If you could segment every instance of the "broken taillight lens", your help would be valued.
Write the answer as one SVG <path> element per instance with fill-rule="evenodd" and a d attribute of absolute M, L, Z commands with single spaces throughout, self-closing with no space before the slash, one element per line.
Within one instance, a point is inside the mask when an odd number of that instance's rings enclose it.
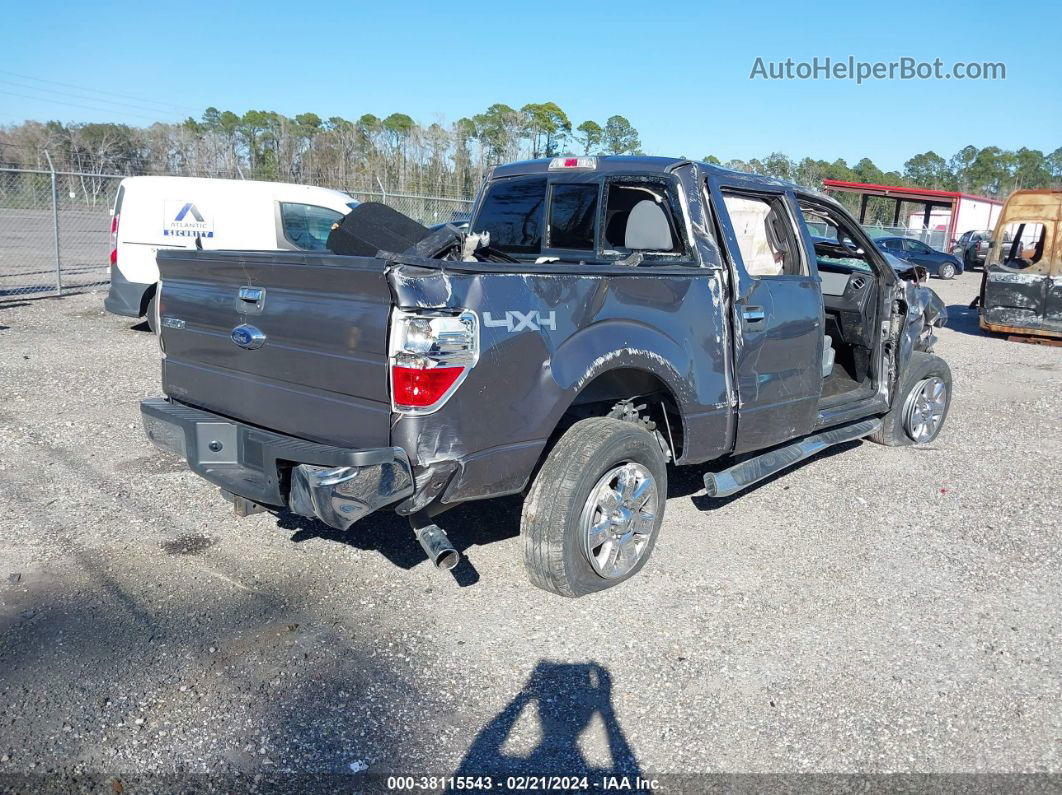
<path fill-rule="evenodd" d="M 410 312 L 396 309 L 392 317 L 389 360 L 392 402 L 394 410 L 405 413 L 429 413 L 441 407 L 458 386 L 478 359 L 478 321 L 474 312 L 466 311 L 458 315 L 427 314 Z"/>

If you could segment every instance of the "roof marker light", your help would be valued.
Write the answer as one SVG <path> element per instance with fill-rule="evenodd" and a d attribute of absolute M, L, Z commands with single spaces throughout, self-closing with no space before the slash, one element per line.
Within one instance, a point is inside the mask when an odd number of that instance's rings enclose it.
<path fill-rule="evenodd" d="M 580 169 L 592 170 L 597 168 L 597 157 L 556 157 L 551 160 L 548 166 L 549 170 Z"/>

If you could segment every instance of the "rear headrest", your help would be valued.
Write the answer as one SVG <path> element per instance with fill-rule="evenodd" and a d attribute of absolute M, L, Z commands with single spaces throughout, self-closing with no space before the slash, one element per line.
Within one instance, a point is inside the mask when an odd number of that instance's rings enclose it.
<path fill-rule="evenodd" d="M 642 200 L 636 204 L 630 212 L 626 226 L 624 246 L 628 249 L 641 250 L 670 251 L 674 246 L 667 218 L 662 208 L 652 200 Z"/>

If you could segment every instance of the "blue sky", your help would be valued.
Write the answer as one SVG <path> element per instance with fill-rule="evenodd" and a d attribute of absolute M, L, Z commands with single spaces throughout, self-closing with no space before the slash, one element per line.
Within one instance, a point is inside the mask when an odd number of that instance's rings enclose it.
<path fill-rule="evenodd" d="M 884 169 L 899 168 L 910 155 L 932 149 L 947 157 L 965 145 L 1052 150 L 1062 145 L 1062 93 L 1053 38 L 1062 27 L 1062 3 L 1044 1 L 894 4 L 733 2 L 478 2 L 398 2 L 295 3 L 263 0 L 245 5 L 223 2 L 137 3 L 102 0 L 90 6 L 57 0 L 48 4 L 10 3 L 4 12 L 5 44 L 0 59 L 0 125 L 31 118 L 149 124 L 151 119 L 176 121 L 212 105 L 240 113 L 250 108 L 346 117 L 402 111 L 422 122 L 451 122 L 501 101 L 517 108 L 528 102 L 556 101 L 575 123 L 619 113 L 632 120 L 648 153 L 749 159 L 780 150 L 792 157 L 845 158 L 851 163 L 867 155 Z M 814 57 L 848 58 L 889 61 L 908 55 L 920 61 L 1003 61 L 1008 73 L 1003 81 L 769 81 L 748 79 L 755 59 L 809 61 Z"/>

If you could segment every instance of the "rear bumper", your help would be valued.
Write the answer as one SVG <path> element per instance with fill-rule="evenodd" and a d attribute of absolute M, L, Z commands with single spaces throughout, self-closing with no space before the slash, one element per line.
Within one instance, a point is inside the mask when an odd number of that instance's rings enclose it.
<path fill-rule="evenodd" d="M 320 444 L 260 429 L 215 414 L 159 398 L 141 401 L 141 411 L 146 434 L 158 448 L 183 457 L 194 472 L 229 493 L 271 508 L 289 507 L 294 513 L 318 519 L 343 531 L 371 512 L 414 494 L 414 483 L 408 458 L 402 448 L 349 449 Z"/>
<path fill-rule="evenodd" d="M 143 315 L 142 309 L 144 296 L 153 285 L 132 282 L 125 278 L 118 266 L 111 266 L 110 271 L 110 284 L 107 296 L 104 300 L 105 309 L 111 313 L 129 317 L 138 318 Z"/>

